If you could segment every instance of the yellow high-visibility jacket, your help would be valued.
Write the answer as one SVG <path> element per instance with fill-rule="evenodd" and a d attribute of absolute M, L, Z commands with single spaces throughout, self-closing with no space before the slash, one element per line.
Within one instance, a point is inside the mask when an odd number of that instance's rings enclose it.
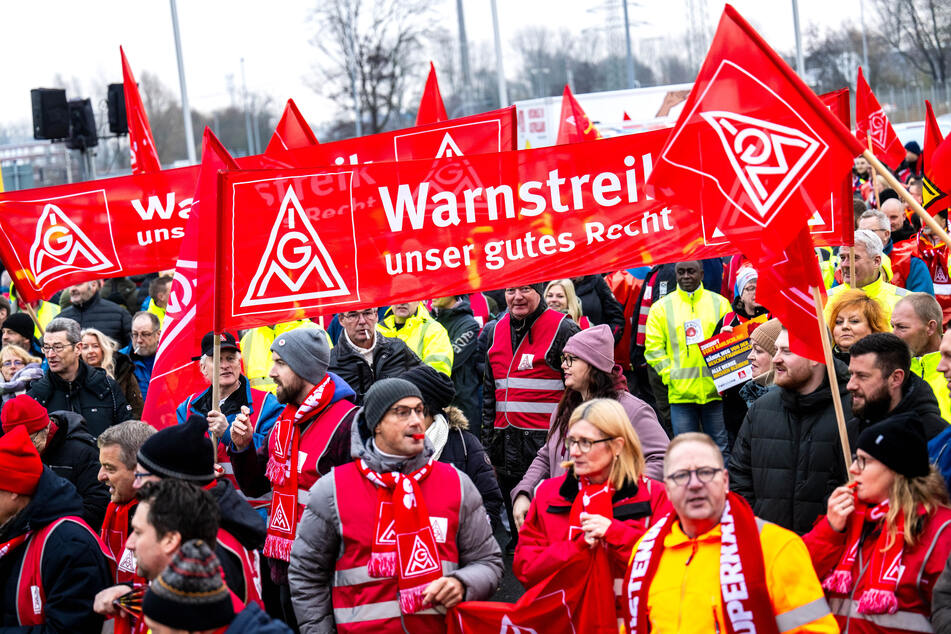
<path fill-rule="evenodd" d="M 270 347 L 274 340 L 280 335 L 300 327 L 311 328 L 319 327 L 308 319 L 304 319 L 279 324 L 273 326 L 263 326 L 249 330 L 240 340 L 242 358 L 245 366 L 245 375 L 253 388 L 269 391 L 273 393 L 277 390 L 273 380 L 268 377 L 272 364 L 272 358 Z M 331 339 L 327 334 L 328 343 Z"/>
<path fill-rule="evenodd" d="M 880 273 L 877 279 L 873 282 L 860 289 L 873 299 L 879 302 L 885 312 L 886 323 L 890 323 L 890 317 L 894 306 L 910 291 L 906 289 L 895 286 L 885 281 L 884 274 Z M 831 314 L 831 309 L 835 296 L 847 289 L 851 288 L 849 284 L 843 283 L 828 290 L 828 301 L 825 308 L 825 315 L 827 322 Z"/>
<path fill-rule="evenodd" d="M 446 329 L 433 318 L 424 306 L 420 303 L 415 314 L 411 315 L 401 327 L 397 328 L 396 317 L 392 312 L 392 308 L 388 308 L 382 321 L 377 324 L 378 331 L 385 336 L 399 338 L 426 364 L 451 377 L 453 358 L 453 349 Z"/>
<path fill-rule="evenodd" d="M 940 360 L 940 352 L 936 351 L 912 359 L 911 371 L 930 385 L 938 402 L 942 418 L 951 425 L 951 391 L 949 391 L 947 380 L 942 373 L 936 369 Z"/>

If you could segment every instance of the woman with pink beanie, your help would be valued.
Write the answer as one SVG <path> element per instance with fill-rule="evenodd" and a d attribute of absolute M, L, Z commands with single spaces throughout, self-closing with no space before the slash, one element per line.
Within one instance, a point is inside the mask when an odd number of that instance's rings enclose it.
<path fill-rule="evenodd" d="M 614 364 L 614 339 L 609 326 L 603 324 L 592 327 L 572 336 L 565 345 L 562 356 L 562 368 L 565 378 L 565 392 L 551 417 L 548 437 L 520 482 L 511 492 L 516 523 L 520 527 L 528 511 L 535 489 L 544 479 L 557 477 L 566 472 L 561 463 L 568 458 L 564 439 L 571 413 L 583 402 L 597 398 L 609 398 L 619 401 L 630 419 L 633 428 L 639 438 L 646 463 L 644 474 L 652 479 L 663 480 L 663 460 L 669 440 L 650 406 L 629 393 L 620 366 Z"/>

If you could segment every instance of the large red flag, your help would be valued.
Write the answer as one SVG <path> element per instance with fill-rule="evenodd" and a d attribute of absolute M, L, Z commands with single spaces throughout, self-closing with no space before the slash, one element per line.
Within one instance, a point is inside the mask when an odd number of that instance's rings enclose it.
<path fill-rule="evenodd" d="M 214 260 L 215 252 L 217 181 L 219 170 L 237 169 L 237 164 L 211 131 L 206 127 L 203 139 L 202 157 L 195 197 L 182 242 L 157 354 L 143 411 L 143 420 L 157 428 L 176 424 L 175 407 L 189 395 L 205 388 L 206 384 L 194 359 L 200 355 L 200 340 L 203 335 L 212 330 L 212 310 L 215 287 Z"/>
<path fill-rule="evenodd" d="M 941 211 L 947 210 L 951 204 L 951 135 L 934 148 L 925 170 L 923 181 L 923 207 L 930 213 L 934 215 Z"/>
<path fill-rule="evenodd" d="M 883 109 L 866 81 L 861 67 L 859 66 L 856 89 L 856 136 L 863 147 L 867 147 L 868 142 L 871 138 L 872 150 L 877 158 L 890 167 L 895 168 L 905 159 L 906 152 L 901 142 Z"/>
<path fill-rule="evenodd" d="M 317 139 L 313 131 L 300 112 L 292 98 L 288 99 L 285 109 L 265 151 L 265 155 L 272 156 L 279 154 L 285 151 L 318 145 Z"/>
<path fill-rule="evenodd" d="M 425 85 L 424 91 L 418 109 L 416 121 L 417 126 L 431 123 L 442 122 L 448 120 L 447 114 L 438 84 L 437 76 L 433 63 L 430 61 L 430 68 Z"/>
<path fill-rule="evenodd" d="M 926 110 L 924 136 L 922 152 L 922 163 L 924 171 L 927 172 L 931 162 L 934 151 L 941 144 L 944 139 L 943 135 L 938 124 L 930 101 L 925 100 Z"/>
<path fill-rule="evenodd" d="M 798 306 L 797 298 L 811 297 L 810 285 L 822 288 L 815 257 L 805 257 L 802 236 L 809 220 L 832 201 L 830 193 L 837 189 L 862 146 L 826 106 L 730 5 L 726 5 L 708 54 L 682 112 L 649 181 L 660 197 L 699 211 L 703 223 L 711 223 L 762 272 L 768 268 L 782 267 L 786 274 L 775 290 L 785 289 L 786 293 L 765 294 L 762 303 L 775 314 L 785 316 L 796 353 L 820 361 L 824 360 L 817 320 L 813 311 L 809 320 Z"/>
<path fill-rule="evenodd" d="M 559 129 L 556 144 L 563 144 L 594 140 L 600 138 L 600 134 L 591 121 L 572 93 L 567 83 L 563 91 L 562 106 L 559 124 Z"/>
<path fill-rule="evenodd" d="M 121 46 L 120 51 L 123 69 L 123 87 L 129 136 L 131 159 L 132 174 L 144 174 L 160 171 L 161 167 L 150 126 L 131 68 Z"/>

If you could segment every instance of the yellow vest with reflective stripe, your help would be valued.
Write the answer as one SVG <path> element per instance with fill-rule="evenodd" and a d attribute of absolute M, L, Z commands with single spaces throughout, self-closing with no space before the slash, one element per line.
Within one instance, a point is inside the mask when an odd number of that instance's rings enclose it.
<path fill-rule="evenodd" d="M 415 314 L 409 316 L 401 328 L 396 329 L 396 318 L 392 311 L 392 307 L 388 309 L 383 320 L 377 324 L 378 331 L 385 336 L 399 338 L 426 364 L 451 377 L 453 358 L 453 349 L 446 329 L 431 316 L 424 306 L 420 303 Z"/>
<path fill-rule="evenodd" d="M 951 425 L 951 391 L 949 391 L 947 380 L 942 373 L 937 370 L 937 366 L 940 361 L 940 352 L 936 351 L 912 359 L 911 371 L 930 385 L 938 402 L 942 418 Z"/>
<path fill-rule="evenodd" d="M 149 303 L 147 307 L 147 312 L 151 313 L 157 316 L 160 324 L 164 324 L 166 309 L 156 305 L 154 299 L 150 299 Z"/>
<path fill-rule="evenodd" d="M 645 359 L 658 373 L 668 387 L 669 402 L 703 404 L 721 399 L 696 342 L 687 345 L 684 324 L 689 320 L 699 319 L 703 335 L 701 341 L 711 337 L 720 318 L 731 309 L 729 302 L 719 294 L 700 288 L 691 294 L 684 291 L 678 286 L 676 290 L 652 305 L 649 312 L 646 328 Z"/>
<path fill-rule="evenodd" d="M 834 276 L 839 264 L 839 257 L 831 247 L 818 247 L 816 250 L 820 270 L 826 290 L 831 288 L 835 279 Z"/>
<path fill-rule="evenodd" d="M 40 325 L 45 329 L 48 324 L 60 313 L 61 309 L 59 305 L 46 301 L 41 301 L 37 313 L 37 317 Z M 34 332 L 35 337 L 42 343 L 42 336 L 39 327 L 35 327 Z"/>
<path fill-rule="evenodd" d="M 875 281 L 861 288 L 868 296 L 877 301 L 881 305 L 885 312 L 886 323 L 890 323 L 890 317 L 894 307 L 909 291 L 886 282 L 882 273 Z M 824 312 L 827 322 L 832 311 L 833 298 L 845 290 L 851 288 L 849 284 L 844 283 L 834 287 L 828 291 L 828 300 Z"/>
<path fill-rule="evenodd" d="M 294 321 L 278 324 L 272 327 L 264 326 L 247 331 L 240 341 L 242 356 L 245 368 L 245 375 L 253 388 L 264 390 L 274 393 L 277 385 L 268 377 L 272 364 L 270 346 L 279 335 L 300 327 L 317 328 L 318 326 L 308 319 Z M 328 343 L 331 339 L 327 334 Z"/>

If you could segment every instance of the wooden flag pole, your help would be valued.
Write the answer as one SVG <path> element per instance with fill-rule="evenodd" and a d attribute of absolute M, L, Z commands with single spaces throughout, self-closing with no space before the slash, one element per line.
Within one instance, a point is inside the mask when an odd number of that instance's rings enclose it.
<path fill-rule="evenodd" d="M 880 194 L 876 186 L 874 177 L 872 178 L 871 187 L 872 185 L 872 190 L 875 195 L 876 209 L 881 210 Z M 871 135 L 870 131 L 867 135 L 868 148 L 867 153 L 874 157 Z"/>
<path fill-rule="evenodd" d="M 41 340 L 45 332 L 45 330 L 42 325 L 35 310 L 32 305 L 25 301 L 21 304 L 27 314 L 31 317 L 37 329 L 39 330 Z"/>
<path fill-rule="evenodd" d="M 818 287 L 811 287 L 821 334 L 824 357 L 831 390 L 834 407 L 845 464 L 847 471 L 852 461 L 852 455 L 849 442 L 843 407 L 836 374 L 828 330 L 826 326 L 820 292 Z"/>
<path fill-rule="evenodd" d="M 220 335 L 214 332 L 213 359 L 213 374 L 211 387 L 212 391 L 211 395 L 212 401 L 211 411 L 220 412 L 220 387 L 219 383 L 220 377 L 221 353 L 221 346 Z M 214 460 L 217 464 L 217 452 L 218 438 L 216 434 L 211 434 Z"/>
<path fill-rule="evenodd" d="M 907 190 L 880 161 L 878 161 L 872 153 L 864 150 L 863 155 L 876 171 L 882 175 L 891 188 L 895 190 L 908 206 L 912 208 L 922 221 L 936 235 L 943 241 L 951 247 L 951 238 L 945 230 L 941 228 L 931 215 L 921 206 Z"/>

